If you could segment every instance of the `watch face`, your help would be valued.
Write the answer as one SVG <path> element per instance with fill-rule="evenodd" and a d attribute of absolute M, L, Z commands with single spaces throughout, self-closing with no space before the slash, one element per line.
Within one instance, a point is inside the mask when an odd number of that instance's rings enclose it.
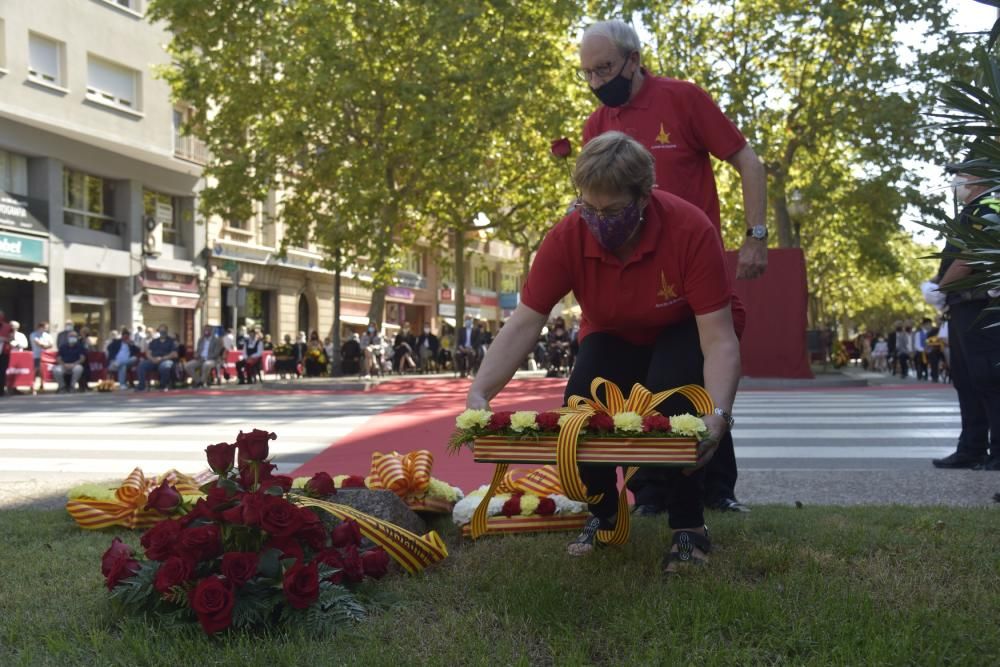
<path fill-rule="evenodd" d="M 762 225 L 755 225 L 752 230 L 752 236 L 757 239 L 761 240 L 767 237 L 767 228 Z"/>

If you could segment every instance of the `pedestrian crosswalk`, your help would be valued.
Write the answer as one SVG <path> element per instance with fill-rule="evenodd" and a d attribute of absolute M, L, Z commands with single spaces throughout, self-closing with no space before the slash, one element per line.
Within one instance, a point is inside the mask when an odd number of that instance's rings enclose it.
<path fill-rule="evenodd" d="M 740 470 L 765 469 L 868 469 L 929 466 L 929 459 L 944 456 L 953 450 L 962 425 L 955 393 L 945 386 L 923 389 L 871 389 L 801 392 L 779 391 L 740 392 L 733 413 L 737 421 L 733 436 Z"/>

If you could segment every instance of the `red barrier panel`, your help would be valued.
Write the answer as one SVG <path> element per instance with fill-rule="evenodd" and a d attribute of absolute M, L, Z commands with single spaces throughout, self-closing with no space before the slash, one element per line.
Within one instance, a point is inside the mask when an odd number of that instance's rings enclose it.
<path fill-rule="evenodd" d="M 43 350 L 41 356 L 41 362 L 42 378 L 43 382 L 54 382 L 52 370 L 57 360 L 57 351 L 53 349 L 54 350 Z"/>
<path fill-rule="evenodd" d="M 107 376 L 107 357 L 104 352 L 88 351 L 87 358 L 90 372 L 89 381 L 96 382 L 105 380 Z"/>
<path fill-rule="evenodd" d="M 275 361 L 273 351 L 269 350 L 264 350 L 262 353 L 262 364 L 261 368 L 263 373 L 274 373 Z"/>
<path fill-rule="evenodd" d="M 751 280 L 735 280 L 738 252 L 727 252 L 727 263 L 736 293 L 746 309 L 746 324 L 741 340 L 742 375 L 753 377 L 813 378 L 808 359 L 806 341 L 807 311 L 807 288 L 804 256 L 800 248 L 778 249 L 773 248 L 768 250 L 768 264 L 764 276 Z"/>
<path fill-rule="evenodd" d="M 236 350 L 226 351 L 224 368 L 231 378 L 237 377 L 236 367 L 236 363 L 242 358 L 242 354 Z"/>
<path fill-rule="evenodd" d="M 10 358 L 8 367 L 6 373 L 6 387 L 13 389 L 26 389 L 30 390 L 32 388 L 35 374 L 34 367 L 34 358 L 32 352 L 17 351 L 10 353 Z"/>

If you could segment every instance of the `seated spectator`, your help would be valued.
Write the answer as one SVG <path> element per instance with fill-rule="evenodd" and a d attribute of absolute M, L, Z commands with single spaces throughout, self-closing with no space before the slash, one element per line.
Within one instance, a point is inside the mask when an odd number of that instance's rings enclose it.
<path fill-rule="evenodd" d="M 442 333 L 440 339 L 440 343 L 438 355 L 436 360 L 439 368 L 444 369 L 453 361 L 452 351 L 454 346 L 454 328 L 446 324 L 442 328 Z"/>
<path fill-rule="evenodd" d="M 87 362 L 87 350 L 85 344 L 78 334 L 74 331 L 66 336 L 64 345 L 59 347 L 56 363 L 52 370 L 54 378 L 59 386 L 58 391 L 72 392 L 74 387 L 82 380 Z"/>
<path fill-rule="evenodd" d="M 128 369 L 138 364 L 141 352 L 131 339 L 130 333 L 127 329 L 122 328 L 118 338 L 111 341 L 107 348 L 108 370 L 112 373 L 116 373 L 119 388 L 124 390 L 127 386 L 127 377 Z"/>
<path fill-rule="evenodd" d="M 546 344 L 548 360 L 548 377 L 558 377 L 568 370 L 571 340 L 569 333 L 566 329 L 563 318 L 559 317 L 554 320 L 553 325 L 547 336 Z"/>
<path fill-rule="evenodd" d="M 274 347 L 271 335 L 266 333 L 263 337 L 263 351 L 273 351 Z"/>
<path fill-rule="evenodd" d="M 289 334 L 285 334 L 283 343 L 274 349 L 275 357 L 275 362 L 274 371 L 282 379 L 289 375 L 300 376 L 297 367 L 298 363 L 295 356 L 295 349 Z"/>
<path fill-rule="evenodd" d="M 30 336 L 30 343 L 34 358 L 35 377 L 39 382 L 39 392 L 44 391 L 44 383 L 41 366 L 41 360 L 42 352 L 53 348 L 54 342 L 49 331 L 49 322 L 40 322 L 35 330 Z"/>
<path fill-rule="evenodd" d="M 430 325 L 425 325 L 422 333 L 416 342 L 416 347 L 420 362 L 420 367 L 423 372 L 427 372 L 431 370 L 432 366 L 436 365 L 440 344 L 439 340 L 431 331 Z"/>
<path fill-rule="evenodd" d="M 416 347 L 416 339 L 411 331 L 409 322 L 404 322 L 401 329 L 397 334 L 394 341 L 393 348 L 394 369 L 400 373 L 406 372 L 407 370 L 416 369 L 417 365 L 414 359 L 414 351 Z"/>
<path fill-rule="evenodd" d="M 260 330 L 255 328 L 246 335 L 240 348 L 241 356 L 240 360 L 236 362 L 236 367 L 239 384 L 255 383 L 262 359 L 263 351 L 263 340 L 260 335 Z"/>
<path fill-rule="evenodd" d="M 307 377 L 318 377 L 324 373 L 328 362 L 326 356 L 325 349 L 317 331 L 313 331 L 308 342 L 305 363 L 305 373 Z"/>
<path fill-rule="evenodd" d="M 352 333 L 350 338 L 342 345 L 341 350 L 342 370 L 344 374 L 351 374 L 360 373 L 361 369 L 361 361 L 363 357 L 363 353 L 360 341 L 360 336 L 356 333 Z"/>
<path fill-rule="evenodd" d="M 473 326 L 473 319 L 467 315 L 464 319 L 464 326 L 457 331 L 456 338 L 456 344 L 454 357 L 456 369 L 463 378 L 468 376 L 474 369 L 476 365 L 477 351 L 481 346 L 482 330 L 481 326 L 477 323 Z"/>
<path fill-rule="evenodd" d="M 135 390 L 142 391 L 148 390 L 146 377 L 153 369 L 159 373 L 160 390 L 166 391 L 170 389 L 172 373 L 178 355 L 176 342 L 168 334 L 168 326 L 164 324 L 158 328 L 158 336 L 149 341 L 148 345 L 147 358 L 140 362 L 138 368 L 138 384 Z"/>
<path fill-rule="evenodd" d="M 212 370 L 220 367 L 223 363 L 223 357 L 225 350 L 221 339 L 214 335 L 213 327 L 206 324 L 203 328 L 203 336 L 199 339 L 190 353 L 192 358 L 184 364 L 185 371 L 192 379 L 194 388 L 202 387 L 210 384 Z"/>
<path fill-rule="evenodd" d="M 361 336 L 360 343 L 364 356 L 364 376 L 369 377 L 374 374 L 381 374 L 381 366 L 383 355 L 383 341 L 381 336 L 376 327 L 374 322 L 370 322 L 365 333 Z"/>
<path fill-rule="evenodd" d="M 10 320 L 10 326 L 12 331 L 10 341 L 11 351 L 29 351 L 29 343 L 27 338 L 24 333 L 20 332 L 20 323 L 15 320 Z"/>

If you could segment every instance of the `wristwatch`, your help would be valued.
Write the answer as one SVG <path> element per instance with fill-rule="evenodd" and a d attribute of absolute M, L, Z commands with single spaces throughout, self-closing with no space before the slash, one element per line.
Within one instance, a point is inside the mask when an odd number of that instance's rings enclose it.
<path fill-rule="evenodd" d="M 735 421 L 731 414 L 719 407 L 715 407 L 713 411 L 714 414 L 719 416 L 723 418 L 727 423 L 730 430 L 734 427 Z"/>
<path fill-rule="evenodd" d="M 746 234 L 747 238 L 751 237 L 758 240 L 766 240 L 768 237 L 768 231 L 766 225 L 759 224 L 747 229 Z"/>

